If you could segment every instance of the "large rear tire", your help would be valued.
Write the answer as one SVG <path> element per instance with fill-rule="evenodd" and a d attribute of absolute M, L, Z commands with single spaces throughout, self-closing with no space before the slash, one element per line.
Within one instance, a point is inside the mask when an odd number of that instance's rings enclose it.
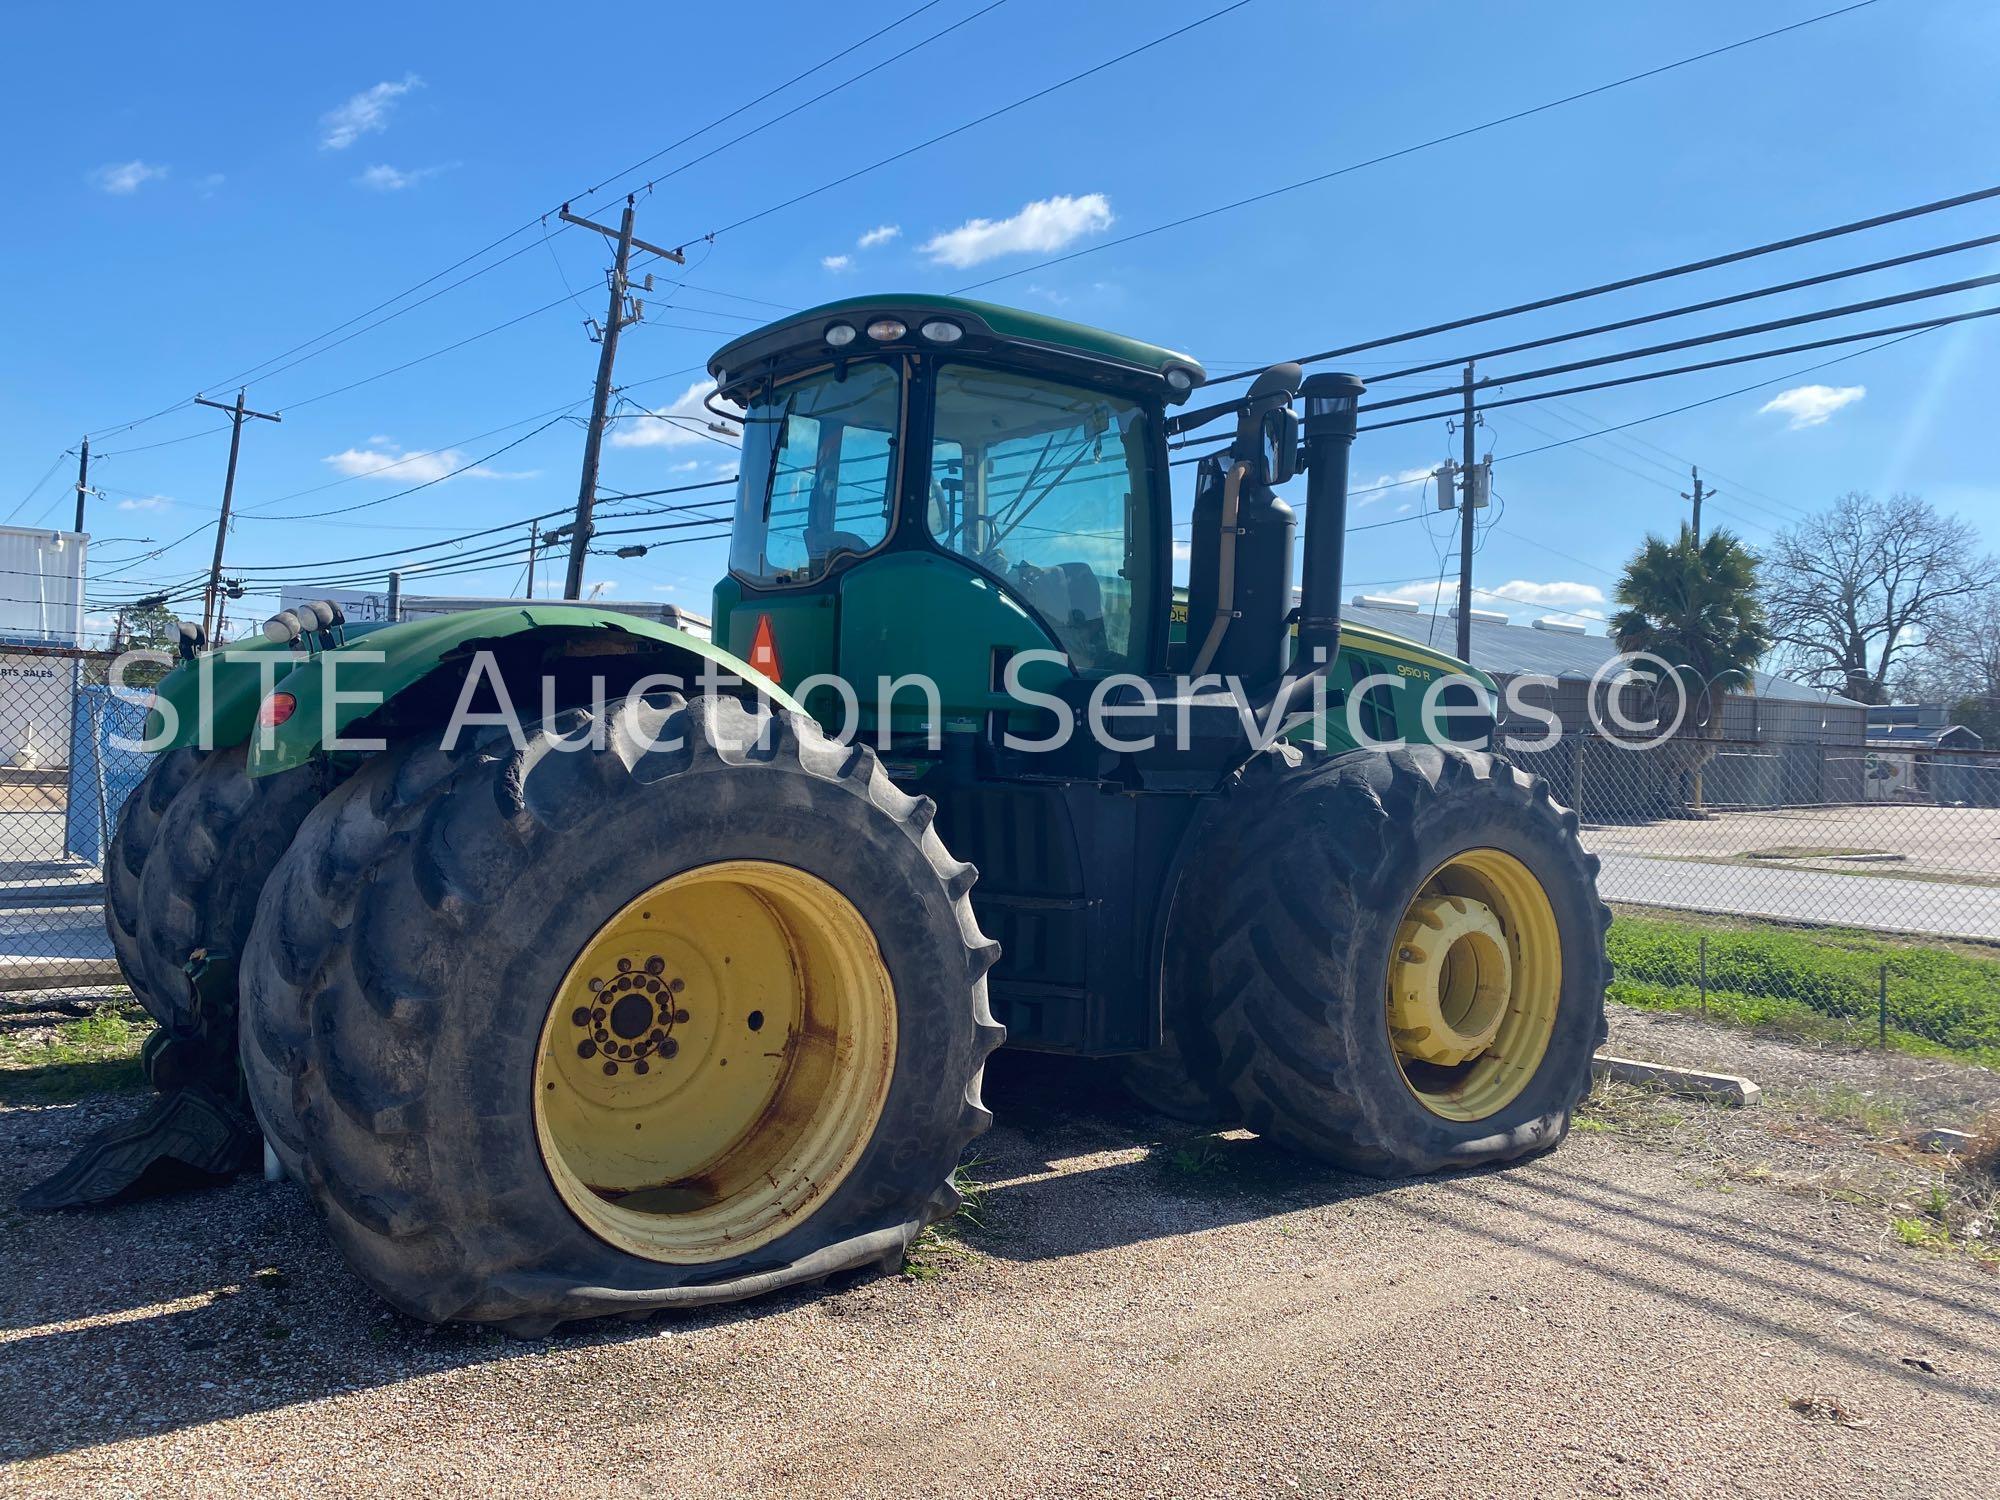
<path fill-rule="evenodd" d="M 147 1007 L 165 1028 L 183 1027 L 189 1022 L 190 1000 L 183 966 L 199 950 L 240 960 L 250 934 L 264 883 L 310 810 L 322 798 L 329 774 L 315 765 L 254 779 L 247 774 L 248 745 L 242 744 L 206 754 L 158 820 L 137 886 L 136 965 L 151 997 Z"/>
<path fill-rule="evenodd" d="M 144 865 L 155 844 L 162 818 L 199 768 L 208 753 L 192 746 L 157 753 L 123 805 L 104 863 L 106 891 L 105 922 L 113 953 L 133 997 L 156 1019 L 164 1023 L 177 1006 L 184 1006 L 182 984 L 157 992 L 148 956 L 150 945 L 141 915 L 140 891 Z"/>
<path fill-rule="evenodd" d="M 445 749 L 409 743 L 378 756 L 312 814 L 274 874 L 245 959 L 241 1043 L 253 1107 L 281 1156 L 307 1185 L 356 1271 L 394 1305 L 422 1319 L 491 1322 L 532 1337 L 570 1319 L 725 1301 L 897 1259 L 920 1230 L 958 1204 L 950 1178 L 966 1143 L 990 1121 L 979 1097 L 984 1060 L 1003 1035 L 987 1008 L 984 974 L 999 951 L 979 933 L 967 896 L 975 872 L 951 857 L 930 827 L 933 804 L 898 791 L 868 750 L 833 743 L 810 720 L 755 704 L 663 694 L 615 704 L 603 722 L 572 710 L 529 732 L 524 750 L 497 733 Z"/>
<path fill-rule="evenodd" d="M 1555 804 L 1543 782 L 1488 754 L 1438 746 L 1332 755 L 1285 746 L 1260 755 L 1242 774 L 1188 866 L 1193 886 L 1176 908 L 1191 915 L 1172 935 L 1190 1004 L 1207 1016 L 1222 1080 L 1251 1129 L 1298 1151 L 1368 1175 L 1397 1176 L 1520 1158 L 1555 1146 L 1589 1085 L 1591 1058 L 1604 1037 L 1607 911 L 1595 894 L 1596 859 L 1577 843 L 1577 816 Z"/>

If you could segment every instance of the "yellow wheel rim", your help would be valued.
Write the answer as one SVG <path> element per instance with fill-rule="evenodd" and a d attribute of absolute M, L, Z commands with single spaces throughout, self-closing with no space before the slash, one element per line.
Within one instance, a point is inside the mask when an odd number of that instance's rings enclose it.
<path fill-rule="evenodd" d="M 541 1034 L 534 1079 L 536 1128 L 542 1159 L 565 1204 L 594 1235 L 628 1252 L 663 1263 L 702 1264 L 764 1245 L 805 1219 L 839 1187 L 872 1136 L 889 1089 L 896 1043 L 895 991 L 873 934 L 855 906 L 826 882 L 789 866 L 757 860 L 707 865 L 658 883 L 613 915 L 584 946 L 558 987 Z"/>
<path fill-rule="evenodd" d="M 1390 960 L 1386 999 L 1389 1033 L 1405 1083 L 1428 1110 L 1446 1118 L 1471 1122 L 1489 1118 L 1516 1099 L 1539 1068 L 1554 1032 L 1562 985 L 1560 937 L 1551 902 L 1538 879 L 1513 855 L 1489 848 L 1467 851 L 1446 862 L 1428 878 L 1402 914 Z"/>

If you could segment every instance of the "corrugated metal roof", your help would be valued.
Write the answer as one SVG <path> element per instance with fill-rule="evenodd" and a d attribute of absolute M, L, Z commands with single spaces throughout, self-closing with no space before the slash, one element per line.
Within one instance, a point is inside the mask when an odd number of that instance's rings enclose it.
<path fill-rule="evenodd" d="M 1866 739 L 1869 744 L 1928 746 L 1933 748 L 1980 749 L 1984 741 L 1977 733 L 1962 726 L 1950 725 L 1936 727 L 1906 724 L 1884 725 L 1874 721 L 1872 715 L 1866 731 Z"/>
<path fill-rule="evenodd" d="M 1528 626 L 1494 623 L 1475 618 L 1470 625 L 1470 663 L 1491 674 L 1510 676 L 1532 674 L 1583 679 L 1592 678 L 1619 650 L 1603 633 L 1580 635 L 1536 630 Z M 1446 614 L 1413 614 L 1343 603 L 1344 618 L 1455 654 L 1457 621 Z M 1845 699 L 1769 673 L 1754 672 L 1756 696 L 1772 700 L 1846 704 Z"/>

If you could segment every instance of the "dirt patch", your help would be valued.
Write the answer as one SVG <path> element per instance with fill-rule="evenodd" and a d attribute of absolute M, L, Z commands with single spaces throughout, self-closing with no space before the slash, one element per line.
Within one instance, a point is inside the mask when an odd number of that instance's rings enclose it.
<path fill-rule="evenodd" d="M 476 1329 L 428 1329 L 386 1310 L 348 1273 L 296 1187 L 244 1180 L 219 1191 L 55 1218 L 0 1216 L 0 1492 L 24 1494 L 446 1493 L 1172 1495 L 1758 1494 L 1922 1495 L 1993 1492 L 2000 1478 L 2000 1280 L 1970 1256 L 1903 1242 L 1876 1201 L 1797 1187 L 1793 1175 L 1874 1172 L 1915 1192 L 1936 1165 L 1910 1163 L 1853 1124 L 1799 1116 L 1820 1138 L 1773 1129 L 1783 1111 L 1730 1111 L 1652 1096 L 1604 1103 L 1560 1151 L 1519 1168 L 1382 1184 L 1299 1163 L 1242 1132 L 1192 1132 L 1129 1106 L 1100 1069 L 1001 1056 L 988 1084 L 999 1125 L 976 1145 L 985 1192 L 946 1266 L 638 1324 L 596 1323 L 534 1345 Z M 1904 1089 L 1915 1112 L 1986 1098 L 1992 1082 L 1904 1076 L 1905 1058 L 1833 1060 L 1751 1037 L 1619 1016 L 1618 1045 L 1791 1083 Z M 71 1140 L 142 1101 L 95 1094 L 71 1103 L 0 1110 L 0 1190 L 6 1197 L 58 1163 Z"/>

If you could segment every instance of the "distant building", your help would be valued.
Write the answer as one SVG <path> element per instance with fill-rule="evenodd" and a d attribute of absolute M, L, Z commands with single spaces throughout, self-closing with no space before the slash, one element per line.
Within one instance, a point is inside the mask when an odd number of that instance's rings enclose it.
<path fill-rule="evenodd" d="M 2000 758 L 1983 752 L 1983 737 L 1966 727 L 1951 722 L 1951 709 L 1945 704 L 1896 704 L 1869 707 L 1867 738 L 1872 793 L 1880 800 L 1912 800 L 1991 807 L 2000 805 Z"/>
<path fill-rule="evenodd" d="M 1870 745 L 1886 748 L 1907 747 L 1934 750 L 1978 750 L 1984 748 L 1983 738 L 1971 729 L 1952 723 L 1950 706 L 1942 704 L 1894 704 L 1870 706 L 1867 711 L 1867 740 Z"/>
<path fill-rule="evenodd" d="M 0 681 L 0 766 L 35 769 L 68 764 L 71 709 L 75 696 L 77 664 L 73 657 L 52 654 L 49 648 L 75 648 L 82 638 L 84 614 L 84 566 L 88 538 L 78 533 L 0 525 Z"/>
<path fill-rule="evenodd" d="M 1474 610 L 1470 627 L 1470 662 L 1496 679 L 1504 694 L 1499 732 L 1509 757 L 1548 779 L 1560 799 L 1594 821 L 1684 816 L 1690 807 L 1764 807 L 1859 802 L 1868 794 L 1865 706 L 1770 673 L 1752 672 L 1750 689 L 1719 694 L 1713 746 L 1683 737 L 1644 751 L 1630 752 L 1603 742 L 1623 735 L 1607 712 L 1607 690 L 1622 677 L 1613 664 L 1622 653 L 1601 627 L 1555 616 L 1518 626 L 1498 611 Z M 1457 620 L 1451 613 L 1426 613 L 1403 601 L 1361 594 L 1344 607 L 1343 618 L 1455 653 Z M 1548 733 L 1546 723 L 1528 713 L 1509 713 L 1512 706 L 1555 715 L 1564 733 L 1560 742 L 1532 751 L 1505 746 L 1510 727 L 1519 740 L 1538 741 Z M 1648 717 L 1628 685 L 1621 703 L 1628 720 Z M 1604 729 L 1592 722 L 1593 701 Z M 1549 681 L 1515 684 L 1529 676 Z M 1700 733 L 1683 726 L 1682 737 Z"/>
<path fill-rule="evenodd" d="M 1516 625 L 1500 612 L 1474 609 L 1470 620 L 1470 662 L 1505 685 L 1515 678 L 1532 675 L 1555 678 L 1555 688 L 1522 689 L 1521 700 L 1557 713 L 1566 727 L 1589 725 L 1586 697 L 1591 683 L 1620 652 L 1601 627 L 1559 617 L 1540 618 L 1528 626 Z M 1860 746 L 1866 738 L 1869 710 L 1857 702 L 1767 672 L 1753 672 L 1750 691 L 1725 691 L 1720 702 L 1720 738 L 1732 740 L 1791 741 Z M 1359 594 L 1343 610 L 1344 618 L 1455 653 L 1457 621 L 1453 613 L 1427 613 L 1406 602 Z"/>

